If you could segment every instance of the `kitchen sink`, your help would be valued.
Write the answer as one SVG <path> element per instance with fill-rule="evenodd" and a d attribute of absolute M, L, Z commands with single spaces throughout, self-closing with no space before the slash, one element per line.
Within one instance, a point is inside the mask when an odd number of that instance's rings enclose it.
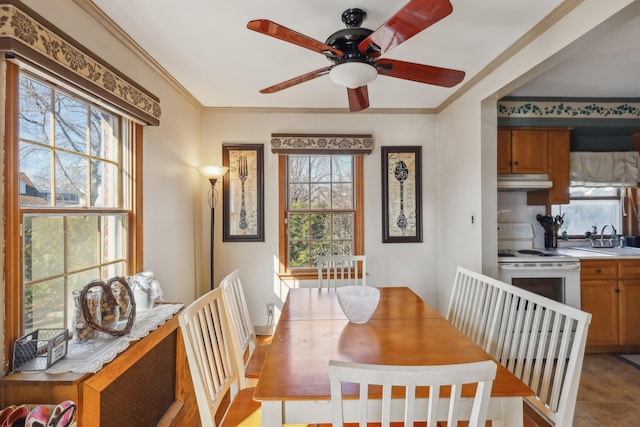
<path fill-rule="evenodd" d="M 640 248 L 636 247 L 623 247 L 601 248 L 578 247 L 574 247 L 570 249 L 584 251 L 595 253 L 618 256 L 640 256 Z"/>

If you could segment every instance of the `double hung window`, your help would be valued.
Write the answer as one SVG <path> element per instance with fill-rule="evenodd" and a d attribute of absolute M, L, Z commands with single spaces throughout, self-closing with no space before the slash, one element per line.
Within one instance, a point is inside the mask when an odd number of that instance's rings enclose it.
<path fill-rule="evenodd" d="M 19 333 L 24 334 L 40 328 L 70 328 L 73 308 L 72 292 L 79 289 L 92 280 L 130 274 L 133 207 L 133 155 L 135 127 L 127 118 L 94 102 L 87 97 L 62 89 L 54 81 L 21 70 L 17 79 L 9 84 L 17 84 L 17 117 L 13 123 L 18 126 L 9 133 L 17 136 L 17 162 L 7 161 L 7 171 L 20 177 L 17 191 L 8 190 L 8 197 L 13 197 L 18 213 L 19 231 L 8 245 L 19 251 L 20 269 L 15 272 L 19 288 L 14 291 L 21 303 L 13 307 L 21 311 Z"/>
<path fill-rule="evenodd" d="M 316 256 L 327 255 L 347 255 L 362 254 L 363 248 L 362 226 L 363 222 L 363 188 L 362 177 L 363 160 L 362 155 L 343 154 L 317 155 L 297 155 L 280 155 L 280 186 L 281 190 L 280 207 L 281 226 L 280 241 L 281 274 L 288 274 L 298 277 L 314 277 L 316 273 Z"/>

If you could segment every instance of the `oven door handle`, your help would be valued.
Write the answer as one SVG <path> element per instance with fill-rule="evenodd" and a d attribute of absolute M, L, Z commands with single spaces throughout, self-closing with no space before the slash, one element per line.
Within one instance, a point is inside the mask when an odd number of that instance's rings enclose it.
<path fill-rule="evenodd" d="M 536 264 L 516 266 L 501 264 L 498 265 L 498 270 L 507 271 L 521 271 L 525 269 L 533 269 L 531 268 L 540 269 L 546 271 L 580 271 L 580 263 L 567 263 L 569 264 L 557 265 L 552 265 L 550 266 L 542 264 Z"/>

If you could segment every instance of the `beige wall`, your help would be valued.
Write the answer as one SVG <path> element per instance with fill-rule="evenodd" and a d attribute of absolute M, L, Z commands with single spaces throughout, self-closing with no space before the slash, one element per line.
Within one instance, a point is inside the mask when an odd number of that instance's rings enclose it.
<path fill-rule="evenodd" d="M 428 301 L 436 301 L 438 285 L 436 280 L 438 245 L 435 235 L 440 222 L 437 217 L 437 138 L 436 117 L 432 115 L 317 114 L 273 113 L 240 113 L 212 111 L 205 113 L 203 121 L 203 162 L 221 163 L 221 144 L 226 143 L 259 143 L 265 145 L 265 242 L 222 242 L 222 202 L 216 211 L 216 255 L 215 276 L 216 282 L 235 269 L 240 269 L 253 321 L 256 325 L 264 325 L 266 320 L 266 302 L 273 302 L 280 309 L 288 286 L 304 286 L 305 284 L 281 284 L 276 276 L 278 257 L 278 192 L 277 155 L 270 152 L 270 137 L 272 133 L 373 133 L 375 147 L 372 154 L 365 156 L 365 252 L 368 258 L 368 285 L 407 285 Z M 382 244 L 381 183 L 381 167 L 380 146 L 422 145 L 423 174 L 422 178 L 424 243 Z M 202 253 L 208 253 L 208 240 L 202 242 Z M 208 264 L 201 266 L 201 274 L 208 275 Z M 206 207 L 201 214 L 208 218 L 209 212 Z M 208 223 L 203 234 L 208 236 Z"/>

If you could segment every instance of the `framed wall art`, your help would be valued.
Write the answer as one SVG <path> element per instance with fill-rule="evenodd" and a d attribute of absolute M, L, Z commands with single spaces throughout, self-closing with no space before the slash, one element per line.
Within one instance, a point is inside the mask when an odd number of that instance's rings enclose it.
<path fill-rule="evenodd" d="M 223 179 L 223 242 L 244 241 L 264 241 L 264 186 L 263 175 L 264 149 L 262 144 L 223 144 L 222 160 L 224 166 L 229 167 L 229 172 Z"/>
<path fill-rule="evenodd" d="M 381 146 L 382 156 L 382 193 L 383 243 L 422 242 L 422 217 L 421 194 L 421 146 L 416 146 Z"/>

